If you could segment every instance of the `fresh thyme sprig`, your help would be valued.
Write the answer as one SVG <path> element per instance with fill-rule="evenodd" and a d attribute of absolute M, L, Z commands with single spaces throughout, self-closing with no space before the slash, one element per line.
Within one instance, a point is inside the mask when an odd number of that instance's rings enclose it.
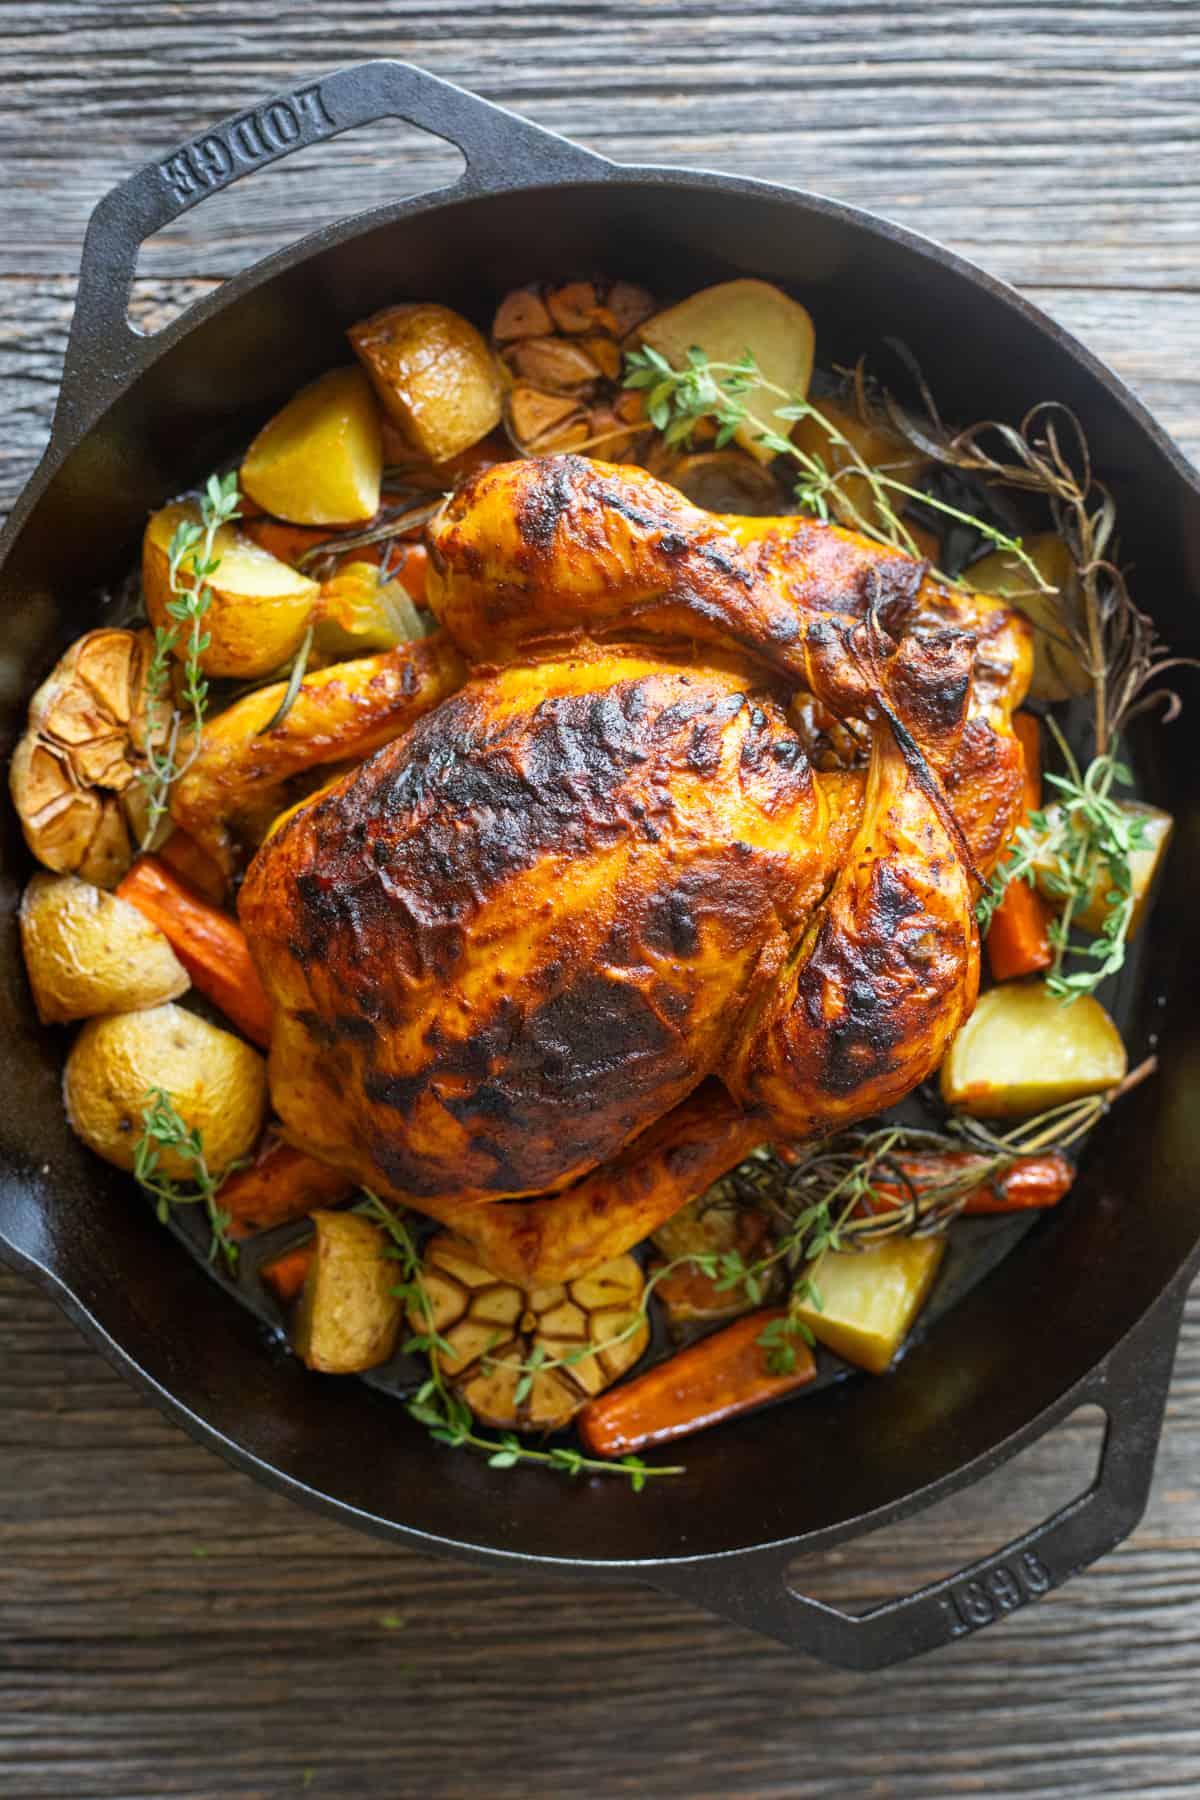
<path fill-rule="evenodd" d="M 796 463 L 800 472 L 793 491 L 800 506 L 828 520 L 831 495 L 836 494 L 851 523 L 863 534 L 915 557 L 921 553 L 890 498 L 893 493 L 916 501 L 974 528 L 987 541 L 1017 558 L 1039 590 L 1046 586 L 1040 573 L 1018 539 L 923 490 L 913 487 L 865 460 L 854 445 L 818 407 L 763 377 L 750 351 L 737 362 L 710 360 L 698 346 L 689 350 L 687 363 L 677 370 L 655 349 L 648 346 L 626 352 L 624 387 L 645 390 L 646 415 L 662 435 L 666 448 L 690 444 L 695 429 L 705 419 L 717 423 L 716 449 L 726 446 L 743 426 L 750 426 L 758 444 Z M 846 459 L 842 467 L 832 471 L 821 458 L 796 446 L 787 434 L 790 423 L 812 415 Z M 874 505 L 874 517 L 857 507 L 844 486 L 851 475 L 866 482 Z M 751 411 L 743 396 L 752 389 L 778 400 L 767 421 Z"/>
<path fill-rule="evenodd" d="M 1067 775 L 1048 773 L 1045 778 L 1062 796 L 1051 808 L 1033 811 L 1013 836 L 1006 859 L 998 866 L 976 908 L 982 930 L 987 927 L 1010 882 L 1020 879 L 1037 886 L 1059 905 L 1058 917 L 1048 927 L 1053 959 L 1045 978 L 1048 988 L 1066 1003 L 1091 992 L 1123 966 L 1136 904 L 1131 857 L 1146 847 L 1144 818 L 1111 799 L 1113 785 L 1132 785 L 1132 773 L 1113 750 L 1094 757 L 1083 772 L 1054 719 L 1047 717 L 1067 767 Z M 1071 940 L 1072 926 L 1080 909 L 1099 891 L 1107 904 L 1100 933 L 1086 941 Z M 1083 958 L 1086 966 L 1066 969 L 1070 957 Z"/>
<path fill-rule="evenodd" d="M 202 627 L 214 595 L 210 582 L 222 560 L 213 554 L 217 531 L 240 515 L 236 472 L 220 477 L 210 474 L 199 502 L 200 520 L 180 520 L 168 549 L 168 580 L 172 598 L 165 605 L 173 624 L 154 628 L 154 644 L 145 684 L 147 767 L 140 778 L 147 789 L 146 825 L 140 848 L 149 848 L 168 809 L 170 791 L 197 756 L 209 692 L 200 661 L 211 640 Z M 185 629 L 182 698 L 191 715 L 192 744 L 181 762 L 178 750 L 185 719 L 174 705 L 165 720 L 161 710 L 170 685 L 172 663 Z"/>
<path fill-rule="evenodd" d="M 231 1216 L 218 1205 L 218 1196 L 226 1176 L 242 1163 L 230 1165 L 219 1178 L 209 1170 L 200 1129 L 188 1126 L 163 1088 L 149 1088 L 143 1103 L 142 1128 L 134 1147 L 134 1175 L 140 1186 L 153 1197 L 159 1223 L 167 1223 L 172 1206 L 203 1204 L 211 1228 L 210 1262 L 220 1253 L 231 1273 L 237 1268 L 238 1248 L 228 1235 Z M 187 1187 L 161 1173 L 162 1150 L 170 1149 L 190 1167 L 191 1185 Z"/>
<path fill-rule="evenodd" d="M 540 1465 L 574 1477 L 584 1474 L 618 1475 L 628 1479 L 634 1492 L 640 1492 L 649 1479 L 684 1473 L 681 1466 L 650 1466 L 633 1454 L 614 1460 L 590 1458 L 572 1446 L 558 1446 L 542 1451 L 531 1448 L 510 1431 L 492 1439 L 477 1432 L 470 1408 L 445 1380 L 438 1355 L 453 1356 L 453 1348 L 436 1330 L 432 1303 L 423 1279 L 420 1253 L 404 1220 L 370 1192 L 359 1210 L 385 1230 L 391 1240 L 390 1251 L 400 1265 L 401 1279 L 393 1291 L 422 1318 L 424 1329 L 410 1336 L 403 1349 L 426 1355 L 431 1373 L 406 1405 L 410 1417 L 427 1428 L 434 1440 L 453 1448 L 469 1448 L 486 1456 L 490 1467 L 505 1469 L 521 1464 Z"/>

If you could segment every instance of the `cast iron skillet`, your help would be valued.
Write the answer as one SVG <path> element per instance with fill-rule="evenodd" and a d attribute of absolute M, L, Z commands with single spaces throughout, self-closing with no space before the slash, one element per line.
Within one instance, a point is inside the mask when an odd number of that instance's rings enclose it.
<path fill-rule="evenodd" d="M 110 1360 L 198 1438 L 262 1480 L 345 1521 L 419 1547 L 494 1563 L 640 1577 L 837 1664 L 872 1669 L 943 1643 L 1052 1588 L 1116 1544 L 1140 1518 L 1150 1481 L 1185 1291 L 1200 1259 L 1200 1138 L 1192 1117 L 1200 1072 L 1200 1020 L 1175 977 L 1193 920 L 1199 826 L 1194 771 L 1200 704 L 1149 741 L 1140 765 L 1148 793 L 1176 813 L 1179 831 L 1129 1024 L 1132 1055 L 1156 1041 L 1162 1068 L 1105 1125 L 1072 1197 L 917 1345 L 889 1380 L 850 1382 L 688 1443 L 686 1474 L 633 1495 L 619 1482 L 570 1483 L 536 1470 L 513 1475 L 437 1446 L 369 1386 L 311 1377 L 293 1359 L 265 1354 L 259 1323 L 226 1299 L 159 1229 L 127 1180 L 90 1157 L 67 1131 L 60 1100 L 61 1038 L 36 1026 L 19 959 L 13 913 L 29 863 L 7 806 L 0 872 L 0 1257 L 37 1280 Z M 1 538 L 0 723 L 5 757 L 22 725 L 27 696 L 65 643 L 97 620 L 91 589 L 129 566 L 148 510 L 208 470 L 305 379 L 345 357 L 344 326 L 389 300 L 436 297 L 486 319 L 500 292 L 529 278 L 607 269 L 677 293 L 738 271 L 787 283 L 814 312 L 823 360 L 848 361 L 896 334 L 932 373 L 947 417 L 1009 416 L 1050 395 L 1073 405 L 1118 499 L 1139 594 L 1180 650 L 1200 649 L 1193 597 L 1200 591 L 1200 478 L 1112 373 L 1014 292 L 940 248 L 862 212 L 769 184 L 685 170 L 622 168 L 411 67 L 383 60 L 340 71 L 227 122 L 114 189 L 91 218 L 52 442 Z M 337 223 L 235 278 L 155 337 L 132 331 L 125 310 L 139 242 L 211 191 L 290 150 L 382 116 L 404 119 L 456 144 L 467 168 L 454 188 Z M 787 1581 L 792 1558 L 887 1523 L 983 1476 L 1086 1401 L 1100 1404 L 1110 1424 L 1095 1487 L 1045 1523 L 974 1567 L 858 1619 L 801 1596 Z"/>

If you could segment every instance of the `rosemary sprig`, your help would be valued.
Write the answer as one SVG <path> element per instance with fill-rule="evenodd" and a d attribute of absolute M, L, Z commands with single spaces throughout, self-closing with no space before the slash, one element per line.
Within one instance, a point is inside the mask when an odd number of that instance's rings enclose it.
<path fill-rule="evenodd" d="M 945 425 L 917 362 L 902 344 L 892 343 L 920 394 L 923 416 L 918 417 L 884 392 L 881 402 L 891 425 L 907 442 L 938 463 L 993 486 L 1041 497 L 1048 505 L 1056 532 L 1068 546 L 1075 568 L 1077 593 L 1058 593 L 1055 602 L 1063 637 L 1091 681 L 1093 754 L 1103 758 L 1134 718 L 1159 706 L 1167 723 L 1179 713 L 1180 699 L 1171 689 L 1149 684 L 1171 668 L 1196 665 L 1193 659 L 1171 656 L 1152 619 L 1134 604 L 1120 560 L 1115 502 L 1108 488 L 1094 475 L 1086 436 L 1075 414 L 1061 402 L 1048 401 L 1031 408 L 1018 426 L 988 419 L 957 432 Z"/>
<path fill-rule="evenodd" d="M 140 1186 L 153 1198 L 159 1223 L 167 1223 L 172 1206 L 202 1203 L 211 1228 L 210 1262 L 220 1253 L 231 1273 L 237 1269 L 238 1248 L 228 1235 L 230 1215 L 218 1206 L 218 1196 L 225 1177 L 243 1164 L 233 1164 L 218 1178 L 209 1169 L 199 1128 L 189 1128 L 176 1109 L 173 1100 L 162 1088 L 149 1088 L 144 1100 L 141 1131 L 134 1147 L 134 1175 Z M 169 1148 L 189 1166 L 192 1184 L 186 1187 L 161 1173 L 162 1151 Z"/>
<path fill-rule="evenodd" d="M 426 1355 L 431 1373 L 406 1405 L 410 1417 L 427 1428 L 435 1440 L 452 1448 L 469 1448 L 486 1456 L 490 1467 L 505 1469 L 521 1464 L 540 1465 L 574 1477 L 584 1474 L 618 1475 L 628 1479 L 634 1492 L 640 1492 L 649 1479 L 684 1473 L 681 1466 L 650 1466 L 633 1454 L 614 1460 L 590 1458 L 571 1446 L 556 1446 L 544 1451 L 531 1448 L 510 1431 L 494 1439 L 477 1433 L 470 1409 L 446 1382 L 437 1355 L 453 1356 L 453 1349 L 435 1330 L 432 1302 L 423 1280 L 420 1254 L 404 1220 L 369 1192 L 360 1210 L 386 1231 L 391 1240 L 391 1252 L 400 1265 L 401 1279 L 393 1291 L 419 1314 L 425 1329 L 410 1336 L 403 1348 Z"/>
<path fill-rule="evenodd" d="M 1091 992 L 1123 966 L 1136 903 L 1131 862 L 1134 853 L 1145 848 L 1145 820 L 1110 797 L 1114 785 L 1132 785 L 1132 773 L 1113 750 L 1095 757 L 1083 771 L 1053 717 L 1047 718 L 1067 767 L 1067 775 L 1048 773 L 1045 778 L 1062 795 L 1052 808 L 1034 811 L 1012 837 L 1006 859 L 998 866 L 976 908 L 981 928 L 985 930 L 1011 881 L 1020 879 L 1039 887 L 1059 904 L 1059 913 L 1048 929 L 1054 959 L 1045 977 L 1047 987 L 1065 1003 Z M 1079 911 L 1097 890 L 1104 894 L 1107 909 L 1100 933 L 1089 941 L 1071 941 L 1072 926 Z M 1086 966 L 1067 969 L 1068 958 L 1082 958 Z"/>
<path fill-rule="evenodd" d="M 426 497 L 381 511 L 370 524 L 355 530 L 334 534 L 307 549 L 298 560 L 297 567 L 303 572 L 318 574 L 318 564 L 323 568 L 352 551 L 391 541 L 425 525 L 442 508 L 446 495 L 440 492 L 431 497 Z"/>
<path fill-rule="evenodd" d="M 299 693 L 301 685 L 306 674 L 314 637 L 314 627 L 310 621 L 293 660 L 284 692 L 277 707 L 268 720 L 253 734 L 259 738 L 265 736 L 283 722 L 290 711 Z"/>
<path fill-rule="evenodd" d="M 953 1119 L 939 1131 L 894 1124 L 839 1133 L 790 1167 L 768 1150 L 759 1150 L 709 1192 L 767 1208 L 777 1220 L 778 1234 L 771 1249 L 749 1263 L 736 1251 L 691 1259 L 715 1277 L 718 1290 L 739 1287 L 757 1304 L 770 1271 L 782 1263 L 790 1278 L 789 1303 L 823 1310 L 818 1275 L 826 1255 L 870 1248 L 891 1236 L 942 1233 L 957 1218 L 971 1193 L 987 1183 L 1002 1183 L 1004 1175 L 1026 1156 L 1074 1147 L 1120 1097 L 1149 1076 L 1156 1064 L 1150 1057 L 1113 1089 L 1052 1108 L 999 1135 L 974 1118 Z M 792 1313 L 786 1321 L 770 1321 L 759 1338 L 773 1373 L 790 1373 L 796 1364 L 795 1340 L 814 1342 L 810 1328 Z M 904 1157 L 963 1155 L 970 1157 L 938 1180 L 915 1180 L 903 1161 Z"/>
<path fill-rule="evenodd" d="M 222 477 L 210 474 L 199 502 L 200 520 L 181 520 L 173 535 L 168 553 L 168 579 L 172 597 L 165 606 L 173 625 L 155 627 L 154 644 L 145 682 L 146 748 L 147 769 L 140 776 L 148 794 L 147 821 L 140 848 L 148 850 L 168 809 L 170 789 L 188 769 L 198 753 L 209 689 L 200 664 L 211 639 L 202 626 L 214 595 L 210 583 L 222 560 L 212 553 L 219 528 L 238 517 L 239 494 L 235 472 Z M 192 744 L 186 756 L 179 761 L 179 744 L 184 721 L 179 708 L 172 706 L 166 720 L 160 712 L 170 685 L 172 663 L 183 629 L 185 633 L 182 697 L 191 715 Z"/>
<path fill-rule="evenodd" d="M 800 471 L 794 490 L 798 504 L 825 520 L 829 518 L 830 498 L 835 492 L 854 527 L 874 540 L 919 557 L 917 545 L 889 497 L 894 493 L 917 501 L 975 529 L 987 541 L 1017 558 L 1039 590 L 1046 584 L 1018 538 L 888 474 L 886 467 L 869 464 L 840 429 L 813 404 L 764 378 L 749 350 L 738 362 L 711 360 L 697 346 L 690 349 L 686 365 L 677 370 L 658 352 L 647 346 L 626 353 L 624 387 L 645 390 L 647 415 L 668 448 L 690 443 L 697 424 L 706 419 L 717 423 L 716 449 L 722 448 L 747 424 L 763 447 L 796 463 Z M 786 432 L 792 421 L 813 415 L 846 459 L 842 468 L 832 471 L 823 459 L 796 446 Z M 875 508 L 874 518 L 856 506 L 844 488 L 850 475 L 865 481 Z M 751 411 L 743 397 L 751 388 L 779 400 L 767 421 Z"/>

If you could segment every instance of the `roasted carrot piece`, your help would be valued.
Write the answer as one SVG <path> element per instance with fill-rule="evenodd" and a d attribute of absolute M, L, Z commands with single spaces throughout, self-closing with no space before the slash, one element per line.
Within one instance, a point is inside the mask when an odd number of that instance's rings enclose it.
<path fill-rule="evenodd" d="M 310 1215 L 316 1209 L 338 1205 L 352 1195 L 356 1185 L 339 1172 L 279 1140 L 269 1142 L 250 1165 L 234 1173 L 221 1185 L 220 1207 L 230 1215 L 230 1235 L 238 1238 Z"/>
<path fill-rule="evenodd" d="M 790 1341 L 795 1352 L 795 1368 L 787 1375 L 773 1374 L 768 1367 L 768 1350 L 757 1341 L 768 1326 L 787 1317 L 787 1308 L 758 1310 L 694 1344 L 627 1383 L 586 1403 L 576 1420 L 583 1441 L 593 1454 L 616 1457 L 686 1435 L 739 1415 L 801 1387 L 815 1376 L 815 1363 L 810 1349 L 797 1338 Z"/>
<path fill-rule="evenodd" d="M 355 561 L 379 565 L 387 553 L 391 579 L 398 580 L 416 603 L 424 604 L 426 590 L 427 554 L 425 545 L 420 542 L 390 540 L 357 548 L 347 554 Z M 249 519 L 243 523 L 243 532 L 272 555 L 296 568 L 304 554 L 333 535 L 332 528 L 297 526 L 269 517 Z"/>
<path fill-rule="evenodd" d="M 999 982 L 1047 968 L 1053 960 L 1048 928 L 1053 913 L 1041 895 L 1022 879 L 1011 880 L 991 920 L 986 940 L 991 975 Z M 1023 748 L 1025 772 L 1022 823 L 1041 806 L 1040 727 L 1035 715 L 1018 711 L 1013 717 L 1013 728 Z"/>
<path fill-rule="evenodd" d="M 414 602 L 421 606 L 425 603 L 428 559 L 426 546 L 422 543 L 407 543 L 403 545 L 404 556 L 392 572 L 392 579 L 399 581 Z"/>
<path fill-rule="evenodd" d="M 200 993 L 211 999 L 250 1040 L 266 1047 L 271 1035 L 271 1006 L 249 953 L 247 941 L 237 921 L 211 904 L 155 856 L 139 856 L 117 888 L 118 895 L 133 904 L 164 933 Z"/>
<path fill-rule="evenodd" d="M 298 566 L 300 559 L 308 550 L 326 541 L 333 535 L 336 528 L 294 525 L 267 515 L 242 519 L 241 526 L 244 534 L 277 559 L 293 567 Z M 359 560 L 372 560 L 368 551 L 354 553 Z"/>
<path fill-rule="evenodd" d="M 295 1301 L 304 1285 L 315 1251 L 313 1243 L 305 1243 L 294 1248 L 260 1267 L 259 1276 L 285 1306 Z"/>
<path fill-rule="evenodd" d="M 188 832 L 176 827 L 157 852 L 160 860 L 164 863 L 208 901 L 219 907 L 225 900 L 227 889 L 223 871 L 213 858 Z"/>
<path fill-rule="evenodd" d="M 986 1178 L 969 1195 L 962 1210 L 967 1216 L 1052 1207 L 1060 1201 L 1074 1182 L 1075 1166 L 1061 1153 L 1051 1152 L 1023 1157 L 1003 1173 Z M 943 1183 L 974 1164 L 984 1166 L 985 1159 L 970 1152 L 948 1152 L 896 1157 L 897 1164 L 918 1191 Z M 882 1179 L 871 1184 L 878 1203 L 900 1205 L 907 1197 L 898 1185 Z"/>

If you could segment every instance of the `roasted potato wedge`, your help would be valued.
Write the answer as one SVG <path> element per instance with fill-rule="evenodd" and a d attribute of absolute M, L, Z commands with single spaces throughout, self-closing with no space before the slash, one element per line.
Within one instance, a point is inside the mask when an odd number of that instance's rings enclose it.
<path fill-rule="evenodd" d="M 318 1210 L 311 1215 L 315 1231 L 314 1254 L 303 1285 L 293 1328 L 293 1347 L 309 1368 L 331 1374 L 350 1374 L 374 1367 L 391 1357 L 402 1317 L 402 1304 L 394 1291 L 398 1281 L 398 1264 L 388 1254 L 388 1240 L 383 1230 L 358 1214 Z"/>
<path fill-rule="evenodd" d="M 499 423 L 501 415 L 501 383 L 497 366 L 482 335 L 464 317 L 434 302 L 392 305 L 353 326 L 348 335 L 387 413 L 419 453 L 436 462 L 446 461 L 483 439 Z"/>
<path fill-rule="evenodd" d="M 761 376 L 793 398 L 805 399 L 811 379 L 815 341 L 812 321 L 806 309 L 774 285 L 756 279 L 738 279 L 704 289 L 675 306 L 657 314 L 640 326 L 639 337 L 679 369 L 685 365 L 690 348 L 699 347 L 711 361 L 735 363 L 751 351 Z M 760 424 L 742 423 L 735 438 L 757 460 L 769 463 L 775 454 L 757 441 L 762 425 L 786 435 L 788 426 L 772 417 L 781 400 L 757 384 L 747 389 L 741 399 Z"/>
<path fill-rule="evenodd" d="M 995 550 L 969 566 L 962 577 L 976 592 L 1011 600 L 1014 606 L 1029 619 L 1034 628 L 1034 667 L 1029 693 L 1031 698 L 1054 703 L 1088 692 L 1091 678 L 1063 633 L 1059 595 L 1070 608 L 1076 582 L 1074 564 L 1067 544 L 1055 533 L 1041 533 L 1025 540 L 1024 549 L 1054 593 L 1042 593 L 1033 585 L 1029 571 L 1011 551 Z"/>
<path fill-rule="evenodd" d="M 1173 817 L 1164 811 L 1140 802 L 1118 802 L 1125 814 L 1142 820 L 1143 847 L 1129 853 L 1129 866 L 1134 904 L 1127 935 L 1131 939 L 1140 928 L 1156 879 L 1164 861 L 1173 826 Z M 1093 871 L 1088 899 L 1073 915 L 1073 925 L 1094 936 L 1101 932 L 1112 906 L 1108 896 L 1113 890 L 1107 866 L 1101 862 Z M 1061 907 L 1062 899 L 1051 866 L 1036 870 L 1037 886 L 1052 906 Z M 1061 814 L 1061 806 L 1053 805 L 1046 809 L 1047 821 L 1052 824 Z"/>
<path fill-rule="evenodd" d="M 319 595 L 319 584 L 268 553 L 234 525 L 225 525 L 216 532 L 213 551 L 220 564 L 208 582 L 214 595 L 203 620 L 209 643 L 200 658 L 202 669 L 211 676 L 253 679 L 272 673 L 296 655 Z M 148 615 L 156 628 L 175 625 L 167 610 L 172 597 L 169 568 L 170 546 L 177 526 L 185 519 L 199 520 L 199 511 L 193 501 L 169 504 L 151 516 L 143 540 L 143 584 Z M 181 661 L 186 654 L 187 633 L 181 629 L 177 634 L 176 654 Z"/>
<path fill-rule="evenodd" d="M 792 1315 L 808 1327 L 818 1341 L 856 1365 L 878 1375 L 886 1372 L 912 1327 L 931 1290 L 946 1249 L 944 1236 L 894 1237 L 867 1251 L 828 1252 L 821 1260 L 813 1278 L 822 1303 L 819 1308 L 809 1302 L 792 1306 Z"/>
<path fill-rule="evenodd" d="M 134 845 L 144 834 L 145 748 L 151 732 L 146 718 L 145 677 L 153 646 L 152 633 L 106 628 L 87 633 L 72 644 L 30 700 L 27 729 L 17 745 L 10 766 L 10 791 L 31 853 L 48 868 L 109 888 L 117 884 L 132 860 Z"/>
<path fill-rule="evenodd" d="M 450 1345 L 450 1353 L 433 1351 L 442 1372 L 479 1420 L 496 1427 L 546 1431 L 563 1427 L 585 1402 L 618 1379 L 640 1358 L 650 1335 L 646 1319 L 638 1315 L 645 1283 L 635 1258 L 624 1254 L 569 1282 L 523 1288 L 492 1273 L 471 1245 L 453 1235 L 439 1232 L 425 1248 L 421 1286 L 432 1317 L 412 1302 L 408 1319 L 415 1333 L 434 1331 Z M 523 1371 L 536 1351 L 546 1363 L 521 1393 Z"/>
<path fill-rule="evenodd" d="M 147 1096 L 156 1087 L 168 1094 L 185 1125 L 200 1131 L 209 1170 L 216 1175 L 250 1151 L 261 1129 L 267 1105 L 266 1061 L 244 1041 L 175 1004 L 92 1019 L 84 1025 L 68 1056 L 64 1077 L 64 1096 L 69 1122 L 79 1137 L 100 1157 L 131 1172 Z M 191 1172 L 188 1162 L 169 1147 L 163 1147 L 160 1167 L 166 1177 L 186 1182 Z"/>
<path fill-rule="evenodd" d="M 1020 1117 L 1118 1085 L 1127 1071 L 1127 1055 L 1115 1025 L 1101 1004 L 1089 994 L 1064 1004 L 1039 980 L 1005 983 L 984 994 L 952 1043 L 941 1070 L 941 1094 L 947 1105 L 980 1118 Z"/>
<path fill-rule="evenodd" d="M 22 949 L 38 1015 L 44 1024 L 61 1023 L 107 1013 L 138 1010 L 176 999 L 191 983 L 165 936 L 130 903 L 71 875 L 37 873 L 26 888 L 18 914 Z"/>
<path fill-rule="evenodd" d="M 380 418 L 369 380 L 360 367 L 350 366 L 327 372 L 299 391 L 260 431 L 245 454 L 240 473 L 241 490 L 268 512 L 297 525 L 327 525 L 367 521 L 378 512 L 383 462 Z"/>

